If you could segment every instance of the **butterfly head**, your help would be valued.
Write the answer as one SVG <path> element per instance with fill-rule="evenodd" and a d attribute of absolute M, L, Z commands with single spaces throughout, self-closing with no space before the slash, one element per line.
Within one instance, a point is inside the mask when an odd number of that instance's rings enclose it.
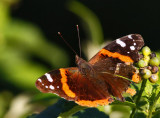
<path fill-rule="evenodd" d="M 86 75 L 90 73 L 92 69 L 91 65 L 86 61 L 78 56 L 77 54 L 75 58 L 77 59 L 75 59 L 76 61 L 77 67 L 78 65 L 79 71 L 80 71 L 82 75 Z"/>

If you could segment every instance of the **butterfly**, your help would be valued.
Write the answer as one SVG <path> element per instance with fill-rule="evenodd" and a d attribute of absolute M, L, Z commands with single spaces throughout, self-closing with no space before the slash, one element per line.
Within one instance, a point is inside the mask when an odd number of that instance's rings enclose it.
<path fill-rule="evenodd" d="M 77 55 L 75 56 L 75 60 L 77 67 L 60 68 L 60 69 L 50 71 L 39 78 L 38 78 L 36 82 L 36 86 L 41 92 L 46 93 L 51 93 L 56 94 L 61 97 L 65 99 L 70 101 L 74 101 L 78 104 L 82 106 L 92 107 L 96 107 L 99 105 L 107 105 L 111 103 L 116 99 L 122 101 L 124 101 L 123 93 L 127 92 L 133 94 L 135 91 L 129 88 L 131 81 L 137 82 L 140 78 L 139 73 L 133 64 L 133 63 L 138 61 L 140 58 L 140 54 L 137 52 L 144 46 L 144 41 L 141 35 L 137 34 L 132 34 L 119 38 L 113 41 L 100 50 L 99 52 L 88 61 L 83 59 Z"/>

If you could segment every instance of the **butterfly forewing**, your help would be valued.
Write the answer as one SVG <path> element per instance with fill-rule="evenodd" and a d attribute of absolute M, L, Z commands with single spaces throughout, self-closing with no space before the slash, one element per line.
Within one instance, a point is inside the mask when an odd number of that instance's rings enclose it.
<path fill-rule="evenodd" d="M 93 57 L 89 60 L 89 63 L 94 64 L 95 62 L 98 63 L 98 61 L 106 57 L 106 56 L 109 57 L 116 58 L 122 61 L 123 62 L 127 62 L 131 63 L 135 62 L 139 60 L 139 55 L 138 50 L 140 50 L 144 44 L 144 42 L 142 36 L 138 34 L 132 34 L 125 36 L 121 38 L 119 38 L 113 41 L 102 49 Z"/>
<path fill-rule="evenodd" d="M 62 68 L 58 70 L 51 71 L 47 73 L 41 77 L 36 81 L 36 87 L 42 92 L 54 93 L 68 100 L 72 100 L 83 106 L 96 107 L 99 103 L 101 106 L 103 102 L 103 104 L 107 104 L 112 101 L 112 99 L 109 94 L 108 91 L 102 92 L 100 88 L 98 88 L 92 84 L 87 77 L 81 75 L 77 68 L 71 67 L 73 68 Z M 105 100 L 105 103 L 104 102 Z"/>

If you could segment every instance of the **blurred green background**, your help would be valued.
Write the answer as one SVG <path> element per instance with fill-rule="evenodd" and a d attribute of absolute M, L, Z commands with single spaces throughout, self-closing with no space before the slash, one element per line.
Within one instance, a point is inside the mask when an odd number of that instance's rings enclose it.
<path fill-rule="evenodd" d="M 160 20 L 160 6 L 159 8 L 160 1 L 157 0 L 153 1 L 145 0 L 147 1 L 140 1 L 136 0 L 132 1 L 122 0 L 124 1 L 110 0 L 100 0 L 102 1 L 94 0 L 90 1 L 82 0 L 78 1 L 74 0 L 11 0 L 0 0 L 0 87 L 0 118 L 24 118 L 34 113 L 38 113 L 43 110 L 49 105 L 55 103 L 59 98 L 54 95 L 41 93 L 36 89 L 35 84 L 36 79 L 50 70 L 62 67 L 75 66 L 74 54 L 56 33 L 60 31 L 64 37 L 75 50 L 79 53 L 76 25 L 78 24 L 80 28 L 80 34 L 82 45 L 82 54 L 85 59 L 88 59 L 96 53 L 102 46 L 103 42 L 113 40 L 122 36 L 133 33 L 140 33 L 144 38 L 146 46 L 147 45 L 154 51 L 158 52 L 159 48 Z M 120 111 L 115 108 L 115 110 L 116 114 L 123 110 L 123 114 L 116 116 L 115 117 L 112 111 L 111 117 L 118 118 L 127 117 L 129 113 L 129 109 L 124 107 L 124 111 L 122 108 Z"/>

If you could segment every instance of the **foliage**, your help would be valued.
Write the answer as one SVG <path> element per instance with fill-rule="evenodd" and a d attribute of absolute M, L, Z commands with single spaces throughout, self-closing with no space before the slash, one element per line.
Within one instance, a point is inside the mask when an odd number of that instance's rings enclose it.
<path fill-rule="evenodd" d="M 78 105 L 73 102 L 62 99 L 55 95 L 51 94 L 47 94 L 39 93 L 36 89 L 35 84 L 35 80 L 41 75 L 48 71 L 47 64 L 52 66 L 52 68 L 64 67 L 68 65 L 68 57 L 65 51 L 62 47 L 58 46 L 54 43 L 50 43 L 45 37 L 39 28 L 31 23 L 26 22 L 19 19 L 15 19 L 10 16 L 10 8 L 12 4 L 16 4 L 19 0 L 1 0 L 0 3 L 0 54 L 1 52 L 0 61 L 0 73 L 1 75 L 0 84 L 2 87 L 0 93 L 0 117 L 8 118 L 12 117 L 19 118 L 26 118 L 24 117 L 33 118 L 52 118 L 56 117 L 61 118 L 76 118 L 81 117 L 86 118 L 90 117 L 95 118 L 114 117 L 117 115 L 124 118 L 130 117 L 141 118 L 151 117 L 156 118 L 160 116 L 160 88 L 160 80 L 154 84 L 150 82 L 146 79 L 142 81 L 142 83 L 137 84 L 133 84 L 132 87 L 136 89 L 137 93 L 134 97 L 126 95 L 126 102 L 115 101 L 111 104 L 107 106 L 100 106 L 96 108 L 91 108 L 83 107 Z M 84 27 L 89 35 L 89 39 L 93 40 L 89 42 L 85 42 L 86 55 L 90 59 L 89 50 L 96 50 L 101 47 L 103 40 L 103 34 L 102 30 L 101 25 L 96 15 L 89 9 L 82 4 L 76 1 L 68 1 L 67 4 L 67 9 L 79 17 L 82 21 Z M 46 65 L 42 64 L 36 60 L 41 60 L 46 63 Z M 157 51 L 157 56 L 160 61 L 160 53 Z"/>

